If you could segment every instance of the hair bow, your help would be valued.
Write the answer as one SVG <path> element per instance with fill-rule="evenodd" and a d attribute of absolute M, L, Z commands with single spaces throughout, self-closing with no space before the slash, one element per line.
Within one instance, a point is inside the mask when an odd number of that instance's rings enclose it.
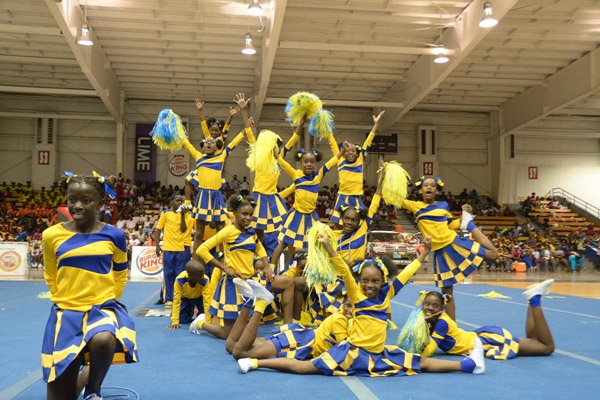
<path fill-rule="evenodd" d="M 311 151 L 313 155 L 317 156 L 318 155 L 318 151 L 315 149 L 314 149 Z"/>
<path fill-rule="evenodd" d="M 386 279 L 389 274 L 388 269 L 378 256 L 377 258 L 368 258 L 357 264 L 353 267 L 353 271 L 358 274 L 360 275 L 364 266 L 368 264 L 372 264 L 373 265 L 380 270 L 381 270 Z"/>
<path fill-rule="evenodd" d="M 116 194 L 115 190 L 110 187 L 106 181 L 106 178 L 95 171 L 92 171 L 92 175 L 96 178 L 99 183 L 103 185 L 105 191 L 109 196 L 111 198 L 115 198 Z"/>
<path fill-rule="evenodd" d="M 304 155 L 306 151 L 305 152 L 305 148 L 304 150 L 303 148 L 299 150 L 299 153 L 303 155 Z"/>
<path fill-rule="evenodd" d="M 436 181 L 436 185 L 438 185 L 440 187 L 444 187 L 444 183 L 441 178 L 442 177 L 437 177 L 435 181 Z"/>
<path fill-rule="evenodd" d="M 421 294 L 415 303 L 416 306 L 422 305 L 421 304 L 429 292 L 425 290 L 423 290 L 419 292 Z"/>
<path fill-rule="evenodd" d="M 64 170 L 64 174 L 67 178 L 66 177 L 66 182 L 67 184 L 70 183 L 73 178 L 79 176 L 75 174 L 74 173 L 67 170 Z"/>
<path fill-rule="evenodd" d="M 416 187 L 420 187 L 423 183 L 425 178 L 426 177 L 422 176 L 416 181 L 415 180 L 414 186 Z"/>

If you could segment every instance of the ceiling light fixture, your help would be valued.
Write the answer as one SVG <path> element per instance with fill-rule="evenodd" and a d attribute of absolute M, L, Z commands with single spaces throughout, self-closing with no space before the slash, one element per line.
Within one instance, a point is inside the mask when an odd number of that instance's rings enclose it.
<path fill-rule="evenodd" d="M 479 22 L 479 27 L 484 28 L 491 28 L 497 25 L 498 24 L 498 20 L 497 19 L 493 17 L 493 11 L 491 2 L 485 2 L 483 9 L 484 14 L 484 18 Z"/>
<path fill-rule="evenodd" d="M 264 14 L 264 10 L 260 4 L 259 0 L 252 0 L 248 7 L 248 12 L 250 15 L 257 16 L 261 16 Z"/>
<path fill-rule="evenodd" d="M 245 34 L 245 44 L 241 52 L 246 55 L 253 55 L 256 53 L 256 49 L 254 47 L 252 43 L 252 37 L 250 33 Z"/>
<path fill-rule="evenodd" d="M 89 26 L 87 22 L 87 0 L 86 1 L 84 5 L 84 19 L 85 23 L 82 25 L 81 29 L 81 33 L 79 37 L 77 39 L 77 44 L 85 46 L 91 46 L 94 44 L 90 33 Z"/>
<path fill-rule="evenodd" d="M 91 46 L 94 44 L 90 34 L 88 25 L 84 24 L 81 29 L 81 33 L 78 39 L 77 40 L 77 44 L 85 46 Z"/>
<path fill-rule="evenodd" d="M 434 63 L 439 64 L 443 64 L 449 62 L 449 58 L 447 55 L 447 50 L 444 46 L 440 46 L 438 47 L 434 47 L 432 50 L 433 54 L 437 57 L 434 58 Z"/>

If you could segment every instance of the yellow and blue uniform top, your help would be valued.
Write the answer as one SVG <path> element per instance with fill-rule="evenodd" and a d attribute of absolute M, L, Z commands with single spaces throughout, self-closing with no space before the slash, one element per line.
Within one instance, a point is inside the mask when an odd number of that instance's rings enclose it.
<path fill-rule="evenodd" d="M 98 305 L 113 299 L 119 299 L 127 282 L 127 271 L 128 267 L 126 239 L 123 231 L 106 223 L 98 232 L 84 234 L 68 231 L 61 222 L 45 230 L 42 235 L 42 240 L 44 259 L 44 277 L 51 293 L 50 299 L 61 309 L 86 312 L 90 310 L 93 305 Z"/>
<path fill-rule="evenodd" d="M 303 273 L 298 267 L 291 267 L 282 274 L 284 276 L 288 276 L 294 278 L 302 276 L 302 272 Z"/>
<path fill-rule="evenodd" d="M 356 230 L 349 234 L 344 234 L 342 230 L 334 231 L 338 238 L 337 243 L 337 252 L 345 261 L 352 265 L 357 261 L 365 258 L 367 245 L 367 235 L 373 220 L 373 218 L 379 207 L 382 195 L 374 194 L 365 220 L 361 220 Z"/>
<path fill-rule="evenodd" d="M 432 239 L 432 250 L 438 250 L 453 242 L 457 235 L 456 231 L 460 225 L 460 219 L 453 219 L 451 212 L 450 214 L 448 203 L 441 201 L 429 204 L 421 201 L 417 201 L 403 200 L 402 207 L 414 214 L 417 225 L 419 229 L 424 236 L 430 236 Z"/>
<path fill-rule="evenodd" d="M 293 168 L 291 165 L 280 156 L 278 161 L 283 170 L 294 180 L 295 190 L 295 196 L 293 208 L 298 212 L 306 214 L 312 213 L 315 209 L 318 196 L 319 186 L 325 174 L 339 161 L 337 156 L 332 157 L 325 165 L 320 168 L 317 172 L 310 175 L 305 175 L 301 170 Z"/>
<path fill-rule="evenodd" d="M 244 137 L 245 132 L 241 132 L 220 152 L 216 152 L 212 154 L 205 154 L 196 150 L 188 141 L 184 141 L 184 146 L 195 160 L 195 164 L 194 168 L 185 179 L 201 189 L 218 190 L 222 187 L 222 174 L 225 160 L 232 150 L 241 142 Z"/>
<path fill-rule="evenodd" d="M 267 254 L 262 244 L 259 240 L 254 229 L 250 227 L 242 232 L 236 228 L 235 224 L 231 224 L 220 230 L 217 234 L 206 241 L 199 246 L 196 253 L 207 263 L 214 258 L 209 251 L 220 244 L 224 244 L 224 256 L 226 265 L 233 268 L 241 274 L 246 279 L 254 276 L 254 259 L 255 255 L 261 258 L 266 258 Z"/>
<path fill-rule="evenodd" d="M 255 174 L 254 181 L 253 192 L 257 192 L 263 194 L 273 194 L 277 193 L 277 185 L 280 174 L 279 170 L 277 173 L 267 174 Z M 290 150 L 294 147 L 299 139 L 299 135 L 294 132 L 292 136 L 280 151 L 280 157 L 285 157 Z M 256 142 L 256 138 L 250 128 L 247 132 L 248 143 L 253 144 Z"/>
<path fill-rule="evenodd" d="M 349 321 L 347 317 L 341 312 L 330 314 L 314 331 L 315 337 L 313 344 L 313 349 L 311 353 L 311 357 L 316 357 L 322 354 L 343 340 L 347 338 Z"/>
<path fill-rule="evenodd" d="M 403 269 L 395 279 L 382 285 L 377 299 L 371 299 L 364 294 L 355 280 L 350 269 L 340 256 L 336 255 L 332 260 L 336 270 L 336 274 L 342 277 L 345 284 L 348 296 L 354 304 L 353 322 L 349 330 L 347 339 L 350 344 L 372 353 L 380 353 L 384 350 L 387 328 L 387 311 L 392 298 L 400 291 L 422 264 L 417 258 Z"/>
<path fill-rule="evenodd" d="M 189 281 L 189 277 L 187 271 L 182 271 L 176 278 L 174 284 L 174 295 L 171 319 L 173 324 L 179 324 L 181 301 L 182 298 L 191 299 L 198 299 L 203 297 L 203 287 L 209 284 L 209 280 L 205 275 L 202 280 L 202 281 L 192 286 Z"/>
<path fill-rule="evenodd" d="M 435 350 L 438 348 L 444 352 L 449 354 L 462 355 L 468 354 L 471 349 L 473 349 L 477 333 L 466 331 L 458 327 L 458 324 L 453 320 L 444 311 L 440 316 L 433 326 L 434 327 L 430 327 L 431 333 L 430 339 L 422 355 L 428 357 L 434 354 Z"/>
<path fill-rule="evenodd" d="M 162 251 L 173 251 L 175 252 L 184 251 L 186 246 L 189 247 L 192 243 L 192 231 L 195 226 L 195 220 L 187 213 L 184 214 L 186 228 L 185 232 L 181 232 L 181 221 L 182 215 L 180 212 L 169 211 L 161 213 L 156 229 L 163 231 L 163 242 Z"/>
<path fill-rule="evenodd" d="M 362 148 L 357 151 L 357 159 L 352 163 L 349 162 L 343 157 L 338 160 L 339 194 L 358 196 L 363 195 L 364 166 L 364 162 L 370 146 L 376 133 L 375 131 L 371 131 L 363 144 Z M 331 133 L 328 137 L 328 141 L 333 154 L 334 155 L 338 154 L 340 149 L 333 135 Z"/>

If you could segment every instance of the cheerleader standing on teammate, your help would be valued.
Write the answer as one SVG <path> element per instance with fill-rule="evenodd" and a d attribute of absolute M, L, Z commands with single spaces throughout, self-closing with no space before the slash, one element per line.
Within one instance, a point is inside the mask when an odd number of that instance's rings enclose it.
<path fill-rule="evenodd" d="M 375 136 L 381 119 L 385 111 L 381 111 L 377 116 L 373 116 L 373 120 L 374 124 L 372 129 L 362 146 L 355 145 L 351 145 L 349 149 L 338 162 L 339 185 L 339 189 L 336 201 L 334 207 L 334 211 L 330 219 L 334 224 L 339 225 L 341 220 L 340 210 L 342 206 L 346 206 L 360 210 L 366 209 L 362 198 L 363 194 L 364 162 L 372 142 Z M 339 147 L 333 135 L 329 134 L 328 139 L 333 155 L 338 153 Z"/>
<path fill-rule="evenodd" d="M 421 178 L 416 184 L 420 189 L 423 201 L 402 200 L 402 207 L 414 214 L 419 229 L 424 236 L 430 236 L 432 240 L 432 248 L 434 252 L 434 278 L 437 286 L 442 288 L 443 293 L 449 295 L 446 310 L 451 319 L 455 317 L 455 305 L 453 297 L 453 285 L 462 281 L 475 270 L 482 263 L 483 259 L 490 260 L 495 260 L 498 255 L 497 249 L 472 221 L 469 221 L 467 230 L 473 235 L 475 241 L 458 236 L 456 231 L 459 227 L 460 220 L 453 220 L 447 202 L 439 202 L 435 200 L 437 193 L 443 186 L 440 178 Z"/>
<path fill-rule="evenodd" d="M 386 312 L 391 300 L 416 272 L 431 248 L 430 238 L 426 239 L 424 251 L 391 282 L 386 282 L 387 271 L 384 265 L 366 261 L 358 265 L 356 269 L 359 276 L 357 284 L 349 268 L 328 242 L 328 238 L 324 234 L 319 240 L 333 259 L 337 273 L 343 277 L 350 298 L 354 304 L 353 321 L 348 333 L 348 338 L 313 360 L 301 361 L 290 359 L 275 359 L 259 360 L 248 358 L 237 360 L 243 374 L 250 370 L 263 367 L 303 374 L 378 376 L 396 376 L 411 375 L 421 372 L 443 372 L 460 371 L 472 373 L 483 373 L 485 368 L 482 348 L 478 347 L 472 353 L 471 357 L 467 357 L 460 362 L 426 358 L 419 355 L 406 352 L 398 347 L 385 345 L 387 324 Z"/>
<path fill-rule="evenodd" d="M 210 137 L 201 141 L 201 152 L 198 152 L 188 140 L 184 140 L 184 146 L 195 160 L 195 168 L 187 175 L 185 185 L 186 205 L 190 205 L 193 187 L 198 187 L 198 192 L 191 214 L 196 220 L 196 227 L 192 252 L 194 254 L 203 237 L 206 224 L 215 221 L 216 229 L 220 230 L 225 224 L 226 214 L 226 205 L 221 190 L 222 173 L 225 161 L 233 149 L 244 139 L 245 131 L 239 133 L 228 145 L 223 148 L 224 144 L 221 139 Z"/>
<path fill-rule="evenodd" d="M 281 173 L 277 161 L 278 156 L 284 157 L 297 142 L 300 136 L 300 132 L 304 124 L 305 117 L 295 130 L 292 136 L 281 150 L 278 149 L 282 142 L 280 137 L 273 132 L 266 130 L 261 131 L 257 140 L 252 133 L 250 120 L 248 116 L 247 107 L 243 107 L 238 103 L 243 115 L 246 128 L 248 128 L 248 141 L 251 146 L 246 164 L 251 170 L 255 172 L 252 196 L 256 204 L 253 219 L 253 224 L 261 241 L 265 246 L 268 256 L 272 255 L 277 245 L 277 239 L 275 235 L 279 232 L 282 221 L 287 209 L 281 195 L 277 191 L 277 184 Z"/>
<path fill-rule="evenodd" d="M 367 235 L 372 223 L 374 217 L 379 207 L 381 200 L 382 183 L 385 176 L 385 168 L 382 168 L 378 181 L 377 188 L 368 210 L 364 209 L 361 210 L 355 206 L 342 205 L 338 211 L 342 222 L 342 229 L 335 232 L 338 237 L 337 244 L 337 252 L 344 260 L 349 265 L 353 265 L 359 260 L 366 258 L 367 240 Z"/>
<path fill-rule="evenodd" d="M 550 279 L 533 286 L 522 293 L 529 303 L 526 322 L 526 338 L 516 338 L 509 331 L 498 326 L 483 326 L 472 332 L 465 331 L 458 327 L 457 323 L 444 312 L 444 297 L 441 293 L 434 291 L 427 293 L 423 301 L 422 308 L 430 333 L 430 340 L 422 353 L 425 357 L 432 355 L 437 348 L 449 354 L 466 354 L 473 349 L 477 340 L 481 340 L 486 357 L 494 359 L 505 360 L 519 356 L 548 356 L 554 352 L 554 341 L 541 307 L 541 297 L 548 292 L 548 287 L 555 281 Z"/>
<path fill-rule="evenodd" d="M 215 139 L 220 139 L 224 142 L 226 141 L 231 122 L 234 116 L 239 112 L 239 108 L 230 108 L 227 121 L 219 120 L 221 119 L 211 118 L 205 119 L 204 112 L 204 102 L 200 99 L 196 97 L 195 102 L 196 109 L 198 110 L 201 121 L 201 126 L 203 133 L 205 139 L 212 137 Z"/>
<path fill-rule="evenodd" d="M 118 301 L 126 285 L 128 268 L 126 239 L 123 230 L 98 221 L 97 216 L 106 192 L 115 194 L 110 186 L 117 181 L 114 177 L 106 178 L 99 176 L 75 176 L 70 174 L 60 182 L 67 193 L 67 207 L 74 220 L 52 226 L 43 232 L 44 276 L 51 293 L 52 308 L 45 330 L 42 348 L 42 361 L 43 377 L 47 384 L 47 399 L 74 399 L 78 397 L 77 384 L 79 369 L 82 364 L 89 363 L 89 375 L 84 394 L 85 399 L 101 398 L 101 385 L 112 363 L 137 363 L 136 333 L 134 323 L 125 306 Z"/>
<path fill-rule="evenodd" d="M 234 277 L 251 278 L 255 275 L 254 262 L 255 255 L 259 257 L 264 266 L 268 266 L 268 259 L 266 253 L 255 232 L 251 226 L 253 210 L 251 203 L 240 195 L 232 195 L 229 200 L 229 206 L 234 214 L 235 222 L 220 231 L 214 236 L 202 244 L 197 251 L 198 256 L 204 261 L 220 269 L 223 273 L 214 295 L 209 311 L 212 316 L 222 320 L 223 325 L 205 322 L 201 314 L 190 326 L 191 333 L 199 333 L 199 330 L 204 330 L 221 339 L 226 339 L 228 336 L 241 308 L 242 299 L 238 294 L 233 281 Z M 268 278 L 273 280 L 273 288 L 283 290 L 284 312 L 286 322 L 291 322 L 291 316 L 293 304 L 293 279 L 288 277 L 276 277 L 279 279 L 273 279 L 271 271 L 266 271 Z M 220 244 L 224 244 L 224 263 L 213 257 L 209 251 Z"/>
<path fill-rule="evenodd" d="M 293 207 L 285 215 L 278 238 L 279 243 L 271 258 L 273 264 L 277 262 L 285 246 L 290 246 L 297 249 L 307 249 L 306 233 L 319 218 L 315 210 L 318 193 L 318 187 L 324 176 L 338 161 L 345 153 L 350 146 L 349 142 L 344 142 L 342 149 L 338 154 L 333 157 L 315 173 L 316 164 L 321 158 L 321 154 L 315 150 L 307 152 L 303 150 L 297 153 L 296 159 L 300 161 L 300 169 L 295 169 L 279 155 L 278 161 L 283 170 L 292 178 L 295 186 L 295 198 Z"/>

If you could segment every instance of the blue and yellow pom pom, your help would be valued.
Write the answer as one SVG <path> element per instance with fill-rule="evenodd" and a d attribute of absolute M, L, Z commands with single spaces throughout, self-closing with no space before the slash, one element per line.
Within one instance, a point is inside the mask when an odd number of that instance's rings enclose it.
<path fill-rule="evenodd" d="M 250 171 L 260 174 L 275 174 L 279 172 L 279 167 L 275 156 L 273 152 L 278 146 L 278 142 L 282 142 L 280 136 L 269 130 L 262 130 L 259 134 L 256 142 L 250 145 L 248 152 L 248 156 L 246 160 L 246 164 Z"/>
<path fill-rule="evenodd" d="M 313 117 L 322 107 L 322 103 L 318 96 L 307 92 L 297 92 L 289 98 L 285 108 L 286 118 L 293 126 L 298 126 L 305 114 L 308 120 Z"/>
<path fill-rule="evenodd" d="M 307 286 L 311 288 L 318 284 L 330 284 L 336 281 L 337 277 L 332 260 L 324 246 L 317 240 L 321 235 L 326 234 L 328 238 L 330 245 L 335 249 L 337 245 L 332 229 L 327 225 L 317 221 L 313 225 L 307 233 L 308 247 L 307 263 L 303 273 L 306 277 Z"/>
<path fill-rule="evenodd" d="M 408 192 L 408 183 L 410 179 L 410 176 L 400 163 L 392 161 L 385 164 L 385 176 L 382 185 L 382 197 L 386 203 L 398 207 L 402 207 L 403 200 L 407 198 Z"/>
<path fill-rule="evenodd" d="M 397 342 L 397 346 L 408 352 L 419 354 L 422 354 L 428 343 L 430 338 L 429 331 L 425 317 L 425 315 L 420 307 L 412 311 L 398 336 Z"/>
<path fill-rule="evenodd" d="M 334 127 L 333 114 L 327 110 L 321 109 L 311 118 L 309 123 L 308 130 L 311 135 L 320 139 L 326 138 L 329 134 L 334 132 Z"/>
<path fill-rule="evenodd" d="M 181 149 L 184 143 L 187 139 L 186 131 L 179 116 L 170 109 L 163 109 L 159 114 L 156 122 L 150 134 L 154 143 L 161 149 L 175 151 Z"/>

